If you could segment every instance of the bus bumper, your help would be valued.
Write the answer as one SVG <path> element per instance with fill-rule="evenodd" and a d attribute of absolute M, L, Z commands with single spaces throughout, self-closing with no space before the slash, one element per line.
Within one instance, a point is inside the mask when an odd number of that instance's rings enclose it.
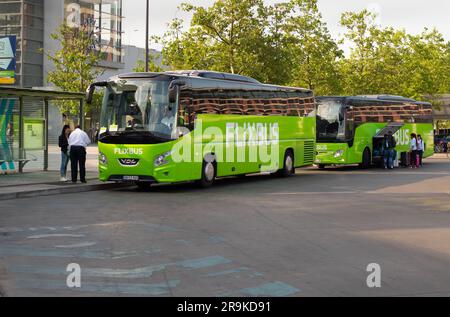
<path fill-rule="evenodd" d="M 347 158 L 348 148 L 347 148 L 341 144 L 317 144 L 317 150 L 315 164 L 318 165 L 338 165 L 347 164 Z"/>
<path fill-rule="evenodd" d="M 193 163 L 176 164 L 173 160 L 171 155 L 172 143 L 148 145 L 121 145 L 99 144 L 99 179 L 105 182 L 109 181 L 120 182 L 140 182 L 163 183 L 174 183 L 187 181 L 199 179 L 201 175 L 196 175 L 201 173 L 201 162 L 199 167 Z M 159 163 L 156 159 L 162 157 Z"/>

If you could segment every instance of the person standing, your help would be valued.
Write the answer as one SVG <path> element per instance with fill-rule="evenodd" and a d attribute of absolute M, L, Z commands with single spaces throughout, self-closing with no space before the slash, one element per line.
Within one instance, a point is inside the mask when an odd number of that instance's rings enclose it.
<path fill-rule="evenodd" d="M 388 169 L 390 156 L 389 145 L 388 134 L 385 134 L 383 139 L 382 142 L 382 149 L 383 161 L 384 169 Z"/>
<path fill-rule="evenodd" d="M 64 125 L 61 135 L 59 137 L 59 146 L 61 149 L 61 156 L 60 177 L 60 181 L 62 182 L 66 182 L 67 180 L 66 176 L 67 172 L 67 168 L 69 160 L 69 150 L 68 152 L 69 145 L 68 141 L 71 130 L 69 125 Z"/>
<path fill-rule="evenodd" d="M 82 183 L 86 183 L 86 170 L 85 166 L 86 160 L 86 148 L 91 142 L 86 132 L 82 131 L 80 126 L 77 126 L 73 132 L 71 133 L 68 141 L 69 145 L 70 156 L 71 164 L 71 170 L 72 182 L 75 183 L 77 182 L 78 170 L 78 166 L 80 170 L 80 180 Z"/>
<path fill-rule="evenodd" d="M 418 149 L 419 145 L 418 144 L 417 136 L 414 132 L 412 135 L 411 133 L 410 152 L 411 158 L 410 167 L 413 168 L 418 168 L 419 166 L 418 153 Z"/>
<path fill-rule="evenodd" d="M 392 131 L 388 131 L 390 133 L 385 135 L 383 141 L 382 146 L 384 158 L 384 168 L 387 169 L 393 169 L 394 167 L 395 152 L 396 144 L 395 138 L 393 136 Z"/>
<path fill-rule="evenodd" d="M 422 167 L 423 167 L 423 157 L 425 149 L 425 144 L 423 139 L 421 135 L 418 135 L 418 148 L 419 162 L 419 166 Z"/>

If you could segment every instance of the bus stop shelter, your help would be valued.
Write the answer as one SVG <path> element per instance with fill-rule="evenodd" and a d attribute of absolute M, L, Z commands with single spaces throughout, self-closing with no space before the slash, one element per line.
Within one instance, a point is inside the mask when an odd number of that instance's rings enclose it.
<path fill-rule="evenodd" d="M 22 88 L 4 87 L 0 87 L 0 170 L 6 171 L 9 169 L 15 169 L 15 163 L 17 163 L 19 173 L 22 173 L 25 165 L 34 159 L 27 157 L 27 150 L 39 151 L 43 151 L 43 170 L 48 171 L 49 143 L 48 137 L 49 123 L 49 104 L 53 101 L 75 101 L 79 106 L 79 114 L 78 121 L 82 128 L 84 127 L 84 101 L 85 95 L 82 93 L 66 92 L 50 90 L 30 89 Z"/>

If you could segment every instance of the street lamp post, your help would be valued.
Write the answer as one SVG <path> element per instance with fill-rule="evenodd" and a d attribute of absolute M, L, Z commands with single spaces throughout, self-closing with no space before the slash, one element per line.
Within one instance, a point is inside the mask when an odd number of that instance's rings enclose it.
<path fill-rule="evenodd" d="M 145 71 L 148 72 L 149 72 L 149 0 L 146 0 L 146 52 L 145 67 Z"/>

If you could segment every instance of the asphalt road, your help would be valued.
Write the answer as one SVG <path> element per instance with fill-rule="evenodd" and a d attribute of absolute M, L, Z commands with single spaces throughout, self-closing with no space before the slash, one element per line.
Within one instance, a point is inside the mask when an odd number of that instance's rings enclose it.
<path fill-rule="evenodd" d="M 196 189 L 192 184 L 158 187 L 146 192 L 130 188 L 117 190 L 5 201 L 0 202 L 0 294 L 4 296 L 310 296 L 450 296 L 450 161 L 433 159 L 421 170 L 402 169 L 392 172 L 380 170 L 363 171 L 353 168 L 299 170 L 295 177 L 280 179 L 264 176 L 220 180 L 213 188 L 206 190 Z M 66 268 L 72 262 L 81 266 L 81 288 L 69 289 L 66 284 Z M 371 262 L 381 266 L 381 288 L 369 288 L 365 282 L 369 273 L 365 270 Z"/>

